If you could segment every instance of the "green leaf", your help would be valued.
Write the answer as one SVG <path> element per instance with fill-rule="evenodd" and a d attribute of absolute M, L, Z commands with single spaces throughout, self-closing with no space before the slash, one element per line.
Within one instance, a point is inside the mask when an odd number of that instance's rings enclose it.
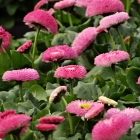
<path fill-rule="evenodd" d="M 35 98 L 39 101 L 43 100 L 46 101 L 47 101 L 47 94 L 43 88 L 39 85 L 36 84 L 32 86 L 29 90 L 30 94 L 31 92 Z"/>
<path fill-rule="evenodd" d="M 82 139 L 82 135 L 79 133 L 77 133 L 73 136 L 68 138 L 68 140 L 77 140 Z"/>
<path fill-rule="evenodd" d="M 85 137 L 85 140 L 92 140 L 92 137 L 90 133 L 87 133 Z"/>
<path fill-rule="evenodd" d="M 129 94 L 121 98 L 124 100 L 127 101 L 135 101 L 137 97 L 137 96 L 133 94 Z"/>
<path fill-rule="evenodd" d="M 10 102 L 4 102 L 3 106 L 4 110 L 11 110 L 9 109 L 17 110 L 17 104 L 14 103 L 9 101 Z"/>
<path fill-rule="evenodd" d="M 7 7 L 6 8 L 9 15 L 14 15 L 19 6 L 18 3 L 15 3 L 7 5 Z"/>

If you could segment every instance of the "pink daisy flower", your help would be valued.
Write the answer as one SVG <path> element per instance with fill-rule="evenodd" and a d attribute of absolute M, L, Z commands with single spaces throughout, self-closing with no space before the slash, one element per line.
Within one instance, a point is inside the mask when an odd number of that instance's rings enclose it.
<path fill-rule="evenodd" d="M 140 0 L 138 0 L 139 5 L 140 4 Z"/>
<path fill-rule="evenodd" d="M 64 121 L 66 119 L 62 116 L 46 116 L 39 119 L 39 121 L 40 123 L 45 124 L 58 124 Z"/>
<path fill-rule="evenodd" d="M 89 17 L 98 15 L 106 13 L 119 12 L 124 11 L 124 7 L 123 3 L 119 0 L 93 0 L 87 7 L 86 12 L 86 16 Z"/>
<path fill-rule="evenodd" d="M 11 115 L 16 115 L 16 112 L 13 110 L 7 110 L 3 112 L 0 112 L 0 121 L 1 121 L 6 118 L 9 117 L 13 116 Z"/>
<path fill-rule="evenodd" d="M 78 34 L 78 35 L 74 40 L 72 44 L 72 49 L 78 54 L 76 55 L 80 55 L 88 46 L 96 37 L 98 33 L 97 31 L 96 33 L 96 28 L 92 27 L 89 27 L 83 30 L 83 31 Z"/>
<path fill-rule="evenodd" d="M 4 33 L 5 33 L 5 29 L 1 26 L 0 27 L 0 38 L 2 38 Z"/>
<path fill-rule="evenodd" d="M 7 135 L 17 130 L 21 130 L 20 133 L 24 127 L 28 124 L 31 119 L 32 118 L 28 116 L 23 114 L 16 114 L 18 115 L 13 115 L 4 119 L 0 122 L 0 138 L 3 138 Z"/>
<path fill-rule="evenodd" d="M 26 69 L 16 70 L 6 71 L 3 75 L 2 77 L 3 81 L 21 81 L 25 82 L 26 81 L 30 81 L 39 79 L 39 75 L 37 71 L 34 69 L 28 68 L 24 68 Z"/>
<path fill-rule="evenodd" d="M 49 100 L 50 103 L 56 103 L 60 101 L 61 97 L 65 95 L 67 91 L 67 87 L 65 86 L 61 86 L 57 87 L 55 90 L 54 89 L 50 95 Z"/>
<path fill-rule="evenodd" d="M 55 72 L 54 77 L 59 78 L 72 79 L 76 78 L 80 79 L 84 77 L 86 74 L 87 73 L 85 67 L 77 65 L 69 65 L 62 67 L 58 67 Z"/>
<path fill-rule="evenodd" d="M 42 61 L 48 63 L 54 61 L 56 61 L 66 59 L 70 59 L 78 57 L 77 56 L 73 49 L 68 46 L 64 45 L 60 46 L 56 46 L 48 48 L 44 53 L 43 51 L 42 57 Z"/>
<path fill-rule="evenodd" d="M 100 20 L 100 24 L 98 28 L 97 26 L 97 32 L 100 32 L 106 29 L 118 24 L 126 21 L 130 18 L 128 14 L 129 13 L 123 12 L 118 12 L 112 15 L 108 16 L 107 16 Z"/>
<path fill-rule="evenodd" d="M 85 8 L 90 4 L 91 1 L 92 3 L 92 0 L 76 0 L 75 5 L 75 6 Z"/>
<path fill-rule="evenodd" d="M 24 17 L 23 22 L 25 22 L 25 24 L 32 28 L 32 27 L 41 26 L 41 30 L 42 29 L 46 31 L 48 30 L 49 31 L 53 34 L 57 34 L 56 33 L 58 29 L 58 26 L 56 21 L 54 17 L 47 12 L 43 10 L 41 10 L 37 9 L 39 10 L 35 10 L 31 12 L 30 12 Z"/>
<path fill-rule="evenodd" d="M 105 114 L 105 118 L 109 119 L 114 115 L 122 113 L 121 112 L 121 110 L 117 108 L 111 108 L 108 110 L 107 111 Z"/>
<path fill-rule="evenodd" d="M 118 140 L 122 135 L 127 134 L 127 131 L 131 128 L 132 124 L 132 122 L 126 115 L 122 114 L 115 114 L 117 115 L 113 115 L 110 119 L 104 120 L 99 121 L 93 128 L 92 133 L 92 139 L 95 140 Z"/>
<path fill-rule="evenodd" d="M 90 101 L 82 100 L 76 100 L 74 101 L 73 101 L 67 105 L 66 110 L 66 112 L 73 114 L 76 114 L 76 116 L 81 116 L 82 117 L 83 116 L 84 117 L 87 112 L 92 108 L 93 105 L 94 107 L 94 102 Z"/>
<path fill-rule="evenodd" d="M 103 111 L 104 107 L 104 104 L 100 103 L 98 103 L 94 102 L 94 104 L 85 115 L 84 117 L 87 119 L 90 119 L 96 116 L 102 111 Z"/>
<path fill-rule="evenodd" d="M 127 52 L 119 50 L 115 51 L 113 51 L 101 54 L 95 57 L 94 62 L 95 65 L 98 66 L 107 67 L 113 65 L 111 64 L 115 64 L 122 61 L 130 59 L 129 58 L 129 54 Z"/>
<path fill-rule="evenodd" d="M 138 77 L 138 80 L 136 84 L 140 84 L 140 77 Z"/>
<path fill-rule="evenodd" d="M 57 1 L 54 5 L 54 8 L 57 9 L 62 9 L 73 6 L 75 4 L 75 0 L 63 0 L 58 2 Z"/>
<path fill-rule="evenodd" d="M 35 5 L 34 10 L 38 10 L 39 9 L 44 5 L 48 3 L 48 0 L 41 0 Z"/>
<path fill-rule="evenodd" d="M 22 45 L 15 51 L 19 52 L 24 52 L 30 48 L 32 44 L 32 41 L 30 40 L 26 42 Z"/>
<path fill-rule="evenodd" d="M 51 131 L 56 130 L 56 127 L 58 127 L 54 124 L 41 124 L 43 123 L 36 125 L 37 130 L 42 131 Z"/>

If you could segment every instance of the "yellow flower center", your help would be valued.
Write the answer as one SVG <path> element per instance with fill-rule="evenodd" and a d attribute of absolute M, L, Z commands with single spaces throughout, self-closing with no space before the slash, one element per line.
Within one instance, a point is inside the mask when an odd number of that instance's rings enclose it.
<path fill-rule="evenodd" d="M 80 109 L 81 108 L 89 109 L 90 108 L 90 104 L 85 104 L 87 103 L 83 104 L 85 103 L 79 105 Z"/>

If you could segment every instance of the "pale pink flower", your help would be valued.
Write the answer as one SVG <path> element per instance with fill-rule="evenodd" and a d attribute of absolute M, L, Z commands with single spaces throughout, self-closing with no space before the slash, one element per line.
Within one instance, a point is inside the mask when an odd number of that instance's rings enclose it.
<path fill-rule="evenodd" d="M 58 87 L 52 91 L 49 98 L 49 102 L 52 103 L 56 103 L 60 101 L 61 97 L 65 95 L 67 91 L 67 87 L 65 86 L 60 86 Z"/>
<path fill-rule="evenodd" d="M 66 65 L 68 66 L 58 67 L 55 72 L 54 77 L 59 78 L 72 79 L 76 78 L 80 79 L 84 77 L 86 74 L 87 73 L 85 67 L 84 66 L 74 65 Z"/>
<path fill-rule="evenodd" d="M 105 114 L 105 118 L 109 119 L 114 115 L 121 113 L 121 110 L 117 108 L 111 108 L 108 110 L 107 111 Z"/>
<path fill-rule="evenodd" d="M 25 68 L 25 69 L 16 70 L 6 71 L 3 75 L 2 77 L 3 81 L 24 81 L 22 82 L 26 81 L 30 81 L 39 79 L 39 75 L 37 71 L 34 69 L 29 68 Z"/>
<path fill-rule="evenodd" d="M 78 54 L 76 55 L 80 55 L 88 46 L 96 37 L 98 33 L 97 31 L 96 33 L 96 28 L 92 27 L 89 27 L 85 29 L 77 35 L 77 36 L 74 40 L 72 44 L 72 49 Z"/>
<path fill-rule="evenodd" d="M 19 52 L 24 52 L 30 48 L 32 44 L 32 41 L 30 40 L 26 42 L 19 47 L 16 51 Z"/>
<path fill-rule="evenodd" d="M 44 5 L 48 3 L 48 0 L 41 0 L 35 5 L 34 10 L 40 9 L 43 5 Z"/>
<path fill-rule="evenodd" d="M 32 27 L 36 27 L 35 28 L 39 26 L 40 27 L 42 28 L 40 29 L 47 31 L 47 30 L 51 32 L 52 34 L 56 34 L 57 30 L 58 30 L 58 26 L 56 21 L 54 17 L 49 13 L 47 11 L 41 10 L 37 9 L 39 10 L 35 10 L 31 12 L 30 12 L 24 17 L 23 22 L 25 22 L 25 24 L 32 28 Z"/>
<path fill-rule="evenodd" d="M 57 9 L 62 9 L 73 6 L 75 4 L 75 0 L 63 0 L 58 2 L 57 1 L 54 5 L 54 8 Z"/>
<path fill-rule="evenodd" d="M 54 12 L 55 14 L 55 10 L 52 8 L 50 8 L 47 12 L 52 15 L 53 15 Z"/>
<path fill-rule="evenodd" d="M 75 5 L 75 6 L 85 8 L 94 0 L 76 0 Z"/>
<path fill-rule="evenodd" d="M 138 77 L 138 80 L 136 84 L 140 84 L 140 77 Z"/>
<path fill-rule="evenodd" d="M 87 119 L 90 119 L 96 116 L 102 111 L 103 111 L 104 107 L 104 104 L 100 103 L 98 103 L 94 102 L 94 106 L 93 104 L 92 106 L 85 115 L 84 117 Z"/>
<path fill-rule="evenodd" d="M 60 46 L 56 46 L 48 48 L 47 50 L 43 52 L 42 57 L 42 61 L 48 63 L 53 61 L 57 61 L 61 60 L 68 59 L 76 58 L 77 56 L 74 50 L 68 46 L 64 45 Z"/>
<path fill-rule="evenodd" d="M 5 136 L 13 132 L 13 131 L 20 130 L 19 133 L 21 132 L 24 127 L 28 124 L 31 119 L 32 118 L 28 116 L 23 114 L 15 114 L 17 115 L 13 115 L 4 119 L 1 121 L 0 122 L 0 138 L 4 138 Z"/>
<path fill-rule="evenodd" d="M 36 125 L 37 130 L 42 131 L 40 132 L 45 131 L 51 131 L 56 130 L 57 126 L 54 124 L 41 124 L 43 123 Z"/>
<path fill-rule="evenodd" d="M 122 61 L 130 59 L 129 58 L 129 54 L 127 52 L 120 50 L 116 50 L 118 51 L 113 51 L 101 54 L 95 57 L 94 62 L 95 65 L 98 66 L 107 67 L 113 65 L 111 64 L 115 64 Z"/>
<path fill-rule="evenodd" d="M 115 114 L 117 115 L 113 115 L 110 119 L 104 120 L 99 121 L 93 128 L 92 131 L 92 140 L 118 140 L 122 135 L 127 134 L 127 131 L 131 128 L 132 124 L 132 122 L 126 115 L 122 114 Z"/>
<path fill-rule="evenodd" d="M 87 112 L 92 108 L 93 105 L 94 107 L 94 102 L 90 101 L 82 100 L 77 100 L 70 102 L 66 107 L 66 112 L 73 114 L 76 114 L 76 116 L 81 116 L 82 117 L 83 116 L 84 117 Z"/>
<path fill-rule="evenodd" d="M 62 116 L 44 116 L 46 117 L 41 117 L 39 120 L 40 123 L 47 124 L 58 124 L 64 121 L 66 119 Z"/>
<path fill-rule="evenodd" d="M 106 29 L 118 24 L 126 21 L 130 18 L 128 14 L 129 13 L 123 12 L 118 12 L 112 15 L 108 16 L 107 16 L 100 20 L 100 24 L 97 28 L 97 32 L 102 32 L 100 31 L 106 30 Z"/>
<path fill-rule="evenodd" d="M 124 7 L 123 3 L 119 0 L 93 0 L 87 7 L 86 12 L 86 16 L 89 17 L 98 15 L 102 14 L 107 13 L 119 12 L 124 11 Z"/>

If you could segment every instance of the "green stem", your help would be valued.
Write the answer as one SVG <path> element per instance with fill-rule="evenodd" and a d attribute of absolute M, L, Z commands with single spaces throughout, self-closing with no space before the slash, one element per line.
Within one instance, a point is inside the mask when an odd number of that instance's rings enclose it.
<path fill-rule="evenodd" d="M 58 20 L 56 20 L 58 24 L 61 28 L 64 27 L 60 21 Z"/>
<path fill-rule="evenodd" d="M 116 86 L 117 84 L 116 73 L 115 68 L 115 64 L 112 64 L 111 66 L 114 78 L 114 82 Z"/>
<path fill-rule="evenodd" d="M 24 102 L 22 91 L 22 82 L 20 82 L 19 85 L 20 96 L 21 102 Z"/>
<path fill-rule="evenodd" d="M 84 118 L 84 130 L 88 129 L 87 128 L 87 120 L 88 119 Z"/>
<path fill-rule="evenodd" d="M 6 53 L 6 50 L 1 46 L 3 52 Z"/>
<path fill-rule="evenodd" d="M 72 28 L 73 24 L 70 13 L 68 11 L 68 17 L 69 23 Z"/>
<path fill-rule="evenodd" d="M 40 27 L 38 27 L 37 30 L 35 37 L 33 48 L 32 56 L 33 62 L 35 59 L 36 47 L 37 43 L 37 39 L 40 31 Z"/>
<path fill-rule="evenodd" d="M 131 0 L 126 0 L 126 12 L 129 13 L 130 6 L 131 4 Z"/>
<path fill-rule="evenodd" d="M 20 136 L 18 135 L 13 135 L 14 140 L 21 140 Z"/>
<path fill-rule="evenodd" d="M 112 50 L 115 50 L 116 48 L 116 46 L 112 36 L 109 31 L 109 35 L 112 45 Z"/>
<path fill-rule="evenodd" d="M 70 79 L 70 93 L 73 97 L 73 79 Z"/>
<path fill-rule="evenodd" d="M 67 113 L 68 117 L 69 125 L 71 135 L 72 134 L 74 133 L 73 126 L 72 118 L 70 113 Z M 62 97 L 62 100 L 65 106 L 67 106 L 67 103 L 64 97 Z"/>
<path fill-rule="evenodd" d="M 51 133 L 50 136 L 50 140 L 53 140 L 53 133 Z"/>

